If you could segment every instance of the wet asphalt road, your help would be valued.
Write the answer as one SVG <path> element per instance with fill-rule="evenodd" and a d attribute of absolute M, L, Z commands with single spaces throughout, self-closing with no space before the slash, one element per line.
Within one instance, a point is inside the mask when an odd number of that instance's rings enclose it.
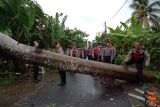
<path fill-rule="evenodd" d="M 92 76 L 80 74 L 73 74 L 67 73 L 67 85 L 63 87 L 56 86 L 58 85 L 59 80 L 57 80 L 49 82 L 38 90 L 38 92 L 33 95 L 32 95 L 25 99 L 27 101 L 21 101 L 19 106 L 17 107 L 47 107 L 47 105 L 55 103 L 56 107 L 132 107 L 127 95 L 125 95 L 123 89 L 119 86 L 115 84 L 113 84 L 110 86 L 106 87 L 101 85 L 100 80 L 94 80 Z"/>

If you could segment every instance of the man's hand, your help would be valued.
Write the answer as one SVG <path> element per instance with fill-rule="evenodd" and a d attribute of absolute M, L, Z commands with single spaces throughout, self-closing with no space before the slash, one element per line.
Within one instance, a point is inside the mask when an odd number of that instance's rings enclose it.
<path fill-rule="evenodd" d="M 126 65 L 127 61 L 124 60 L 122 63 L 124 65 Z"/>
<path fill-rule="evenodd" d="M 149 63 L 145 63 L 145 67 L 148 67 L 149 65 Z"/>

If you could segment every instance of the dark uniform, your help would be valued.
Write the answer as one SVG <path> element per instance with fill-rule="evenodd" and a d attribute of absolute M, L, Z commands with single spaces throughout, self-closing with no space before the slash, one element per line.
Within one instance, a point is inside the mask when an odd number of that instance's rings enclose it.
<path fill-rule="evenodd" d="M 33 78 L 34 82 L 38 82 L 39 80 L 38 76 L 39 74 L 39 69 L 40 71 L 39 66 L 38 64 L 33 64 Z M 38 41 L 34 41 L 35 52 L 40 54 L 42 52 L 42 48 L 44 48 L 43 43 L 39 42 L 41 41 L 36 42 Z"/>
<path fill-rule="evenodd" d="M 60 69 L 58 69 L 61 80 L 61 83 L 57 85 L 62 86 L 66 85 L 66 72 L 64 70 Z M 58 55 L 59 54 L 62 54 L 63 56 L 64 52 L 63 50 L 62 47 L 59 47 L 57 50 Z"/>
<path fill-rule="evenodd" d="M 103 54 L 104 58 L 103 58 L 105 63 L 111 63 L 111 55 L 112 53 L 111 48 L 107 47 L 103 49 Z"/>

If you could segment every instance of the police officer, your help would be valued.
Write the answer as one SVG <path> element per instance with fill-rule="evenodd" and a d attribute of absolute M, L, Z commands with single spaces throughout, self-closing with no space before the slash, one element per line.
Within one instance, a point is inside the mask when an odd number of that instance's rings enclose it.
<path fill-rule="evenodd" d="M 143 50 L 142 45 L 140 41 L 137 41 L 135 44 L 135 48 L 130 51 L 129 52 L 126 58 L 123 62 L 124 64 L 129 65 L 134 64 L 136 65 L 137 73 L 137 81 L 141 87 L 142 86 L 143 86 L 144 83 L 143 78 L 143 70 L 144 66 L 149 66 L 150 60 L 150 56 L 146 49 L 144 49 Z"/>
<path fill-rule="evenodd" d="M 103 55 L 104 59 L 103 57 L 105 63 L 111 63 L 111 59 L 112 51 L 110 47 L 110 44 L 108 42 L 106 46 L 102 51 L 103 51 Z"/>
<path fill-rule="evenodd" d="M 38 77 L 39 73 L 39 65 L 35 63 L 33 65 L 33 82 L 38 83 L 40 81 Z M 41 53 L 41 48 L 40 50 L 38 41 L 34 41 L 35 52 L 37 53 Z"/>
<path fill-rule="evenodd" d="M 60 74 L 61 82 L 57 85 L 60 86 L 65 86 L 66 84 L 66 72 L 64 70 L 60 69 L 58 70 L 59 72 L 59 76 Z M 59 54 L 64 55 L 64 52 L 62 48 L 60 43 L 57 43 L 56 46 L 56 52 Z"/>

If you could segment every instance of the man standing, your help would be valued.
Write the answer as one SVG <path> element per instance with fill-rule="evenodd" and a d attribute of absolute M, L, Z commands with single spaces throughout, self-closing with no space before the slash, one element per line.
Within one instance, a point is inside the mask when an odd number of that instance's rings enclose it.
<path fill-rule="evenodd" d="M 90 45 L 87 51 L 88 60 L 93 60 L 94 56 L 93 58 L 94 54 L 94 50 Z"/>
<path fill-rule="evenodd" d="M 103 57 L 105 63 L 111 63 L 111 56 L 112 52 L 111 51 L 110 44 L 108 42 L 107 45 L 103 50 L 103 55 L 104 59 Z"/>
<path fill-rule="evenodd" d="M 86 46 L 83 50 L 84 55 L 84 59 L 86 59 L 87 55 L 87 51 Z"/>
<path fill-rule="evenodd" d="M 141 43 L 142 42 L 137 41 L 135 44 L 135 48 L 131 50 L 128 54 L 126 58 L 123 62 L 124 64 L 129 65 L 134 64 L 136 65 L 137 73 L 137 81 L 141 87 L 142 86 L 143 86 L 144 83 L 143 78 L 143 70 L 144 66 L 149 66 L 150 60 L 150 56 L 148 52 L 146 51 L 148 50 L 143 49 Z"/>
<path fill-rule="evenodd" d="M 99 60 L 97 61 L 102 62 L 103 62 L 103 52 L 102 47 L 98 47 L 100 48 L 99 56 Z"/>
<path fill-rule="evenodd" d="M 100 49 L 98 45 L 96 45 L 96 47 L 94 49 L 94 61 L 99 61 Z"/>
<path fill-rule="evenodd" d="M 114 64 L 115 64 L 116 51 L 116 48 L 111 44 L 113 43 L 110 43 L 111 53 L 111 63 Z"/>
<path fill-rule="evenodd" d="M 58 69 L 61 80 L 61 83 L 57 84 L 60 86 L 65 86 L 66 84 L 66 72 L 64 70 L 60 69 Z M 61 43 L 57 43 L 56 48 L 56 52 L 59 54 L 63 55 L 64 53 L 64 52 L 60 44 Z"/>
<path fill-rule="evenodd" d="M 84 59 L 84 50 L 85 49 L 81 48 L 79 50 L 79 57 L 83 59 Z"/>
<path fill-rule="evenodd" d="M 39 65 L 35 63 L 33 65 L 33 82 L 37 83 L 41 80 L 38 78 L 39 72 Z M 35 52 L 37 53 L 41 53 L 42 51 L 40 48 L 40 43 L 39 45 L 38 41 L 34 41 Z"/>
<path fill-rule="evenodd" d="M 74 46 L 72 49 L 72 56 L 74 57 L 78 57 L 79 55 L 77 48 Z"/>

